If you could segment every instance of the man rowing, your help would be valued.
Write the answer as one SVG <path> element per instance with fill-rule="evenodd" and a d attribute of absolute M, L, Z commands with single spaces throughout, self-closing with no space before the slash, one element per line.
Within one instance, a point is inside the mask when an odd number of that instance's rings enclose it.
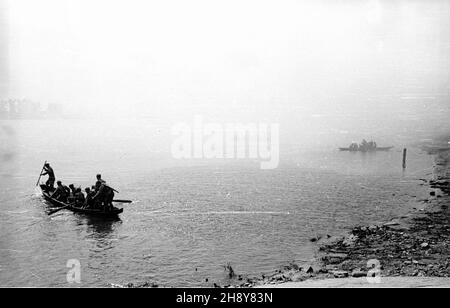
<path fill-rule="evenodd" d="M 96 194 L 93 199 L 97 198 L 97 200 L 104 204 L 104 209 L 112 209 L 113 207 L 114 192 L 118 192 L 118 191 L 111 187 L 107 185 L 105 180 L 103 180 L 101 174 L 97 174 L 96 177 L 97 180 L 94 188 L 93 189 L 96 193 Z"/>
<path fill-rule="evenodd" d="M 99 181 L 101 180 L 97 181 L 95 186 L 96 188 L 96 193 L 93 197 L 94 200 L 99 202 L 101 205 L 103 202 L 104 211 L 109 210 L 113 208 L 112 202 L 114 197 L 114 192 L 112 188 L 108 186 L 107 186 L 105 181 Z"/>
<path fill-rule="evenodd" d="M 54 172 L 52 168 L 49 163 L 45 163 L 44 168 L 44 172 L 40 174 L 43 175 L 48 175 L 48 178 L 45 184 L 47 187 L 52 189 L 54 188 L 55 176 Z"/>

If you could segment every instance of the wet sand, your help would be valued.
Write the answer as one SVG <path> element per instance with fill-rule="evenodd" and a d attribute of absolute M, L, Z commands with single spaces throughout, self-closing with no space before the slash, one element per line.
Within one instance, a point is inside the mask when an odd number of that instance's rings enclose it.
<path fill-rule="evenodd" d="M 450 278 L 422 277 L 382 277 L 379 283 L 371 283 L 367 281 L 367 278 L 356 278 L 334 279 L 309 280 L 301 282 L 289 282 L 280 284 L 272 285 L 257 286 L 258 289 L 262 287 L 277 288 L 407 288 L 450 288 Z"/>

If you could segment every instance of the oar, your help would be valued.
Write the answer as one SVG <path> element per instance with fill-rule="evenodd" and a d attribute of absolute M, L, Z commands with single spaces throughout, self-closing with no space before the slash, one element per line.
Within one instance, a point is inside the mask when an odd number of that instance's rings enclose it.
<path fill-rule="evenodd" d="M 36 186 L 38 186 L 40 179 L 42 175 L 42 173 L 44 169 L 45 165 L 47 162 L 48 161 L 45 161 L 40 173 L 40 175 L 37 181 Z"/>
<path fill-rule="evenodd" d="M 64 206 L 55 210 L 49 212 L 48 215 L 51 215 L 63 209 L 70 207 L 72 205 L 67 205 L 65 206 Z"/>
<path fill-rule="evenodd" d="M 113 202 L 124 203 L 132 203 L 132 200 L 128 200 L 114 199 Z"/>

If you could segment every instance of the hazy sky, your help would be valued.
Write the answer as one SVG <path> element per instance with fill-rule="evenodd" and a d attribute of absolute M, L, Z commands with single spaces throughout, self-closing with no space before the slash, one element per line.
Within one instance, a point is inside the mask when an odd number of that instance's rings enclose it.
<path fill-rule="evenodd" d="M 8 45 L 7 45 L 9 41 L 8 36 L 7 30 L 8 22 L 6 15 L 6 7 L 4 1 L 0 0 L 0 98 L 4 97 L 8 95 L 7 91 L 8 83 Z"/>
<path fill-rule="evenodd" d="M 404 110 L 405 100 L 411 107 L 412 116 L 420 116 L 426 107 L 443 104 L 442 99 L 448 102 L 450 40 L 449 35 L 450 5 L 445 1 L 238 1 L 192 0 L 188 1 L 84 0 L 3 0 L 8 23 L 10 82 L 10 97 L 23 97 L 44 102 L 60 102 L 70 110 L 88 113 L 135 114 L 159 117 L 184 117 L 196 114 L 229 117 L 245 117 L 296 121 L 295 116 L 311 117 L 373 114 L 372 120 L 386 117 L 387 108 L 395 112 Z M 4 35 L 0 30 L 0 38 L 4 44 Z"/>

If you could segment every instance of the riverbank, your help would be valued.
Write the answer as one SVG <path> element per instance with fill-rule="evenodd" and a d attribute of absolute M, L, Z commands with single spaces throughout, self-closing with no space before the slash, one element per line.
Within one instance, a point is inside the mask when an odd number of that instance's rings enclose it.
<path fill-rule="evenodd" d="M 430 189 L 429 198 L 424 200 L 411 213 L 388 222 L 382 225 L 362 226 L 355 227 L 345 236 L 322 239 L 312 239 L 318 246 L 317 263 L 305 265 L 290 264 L 283 269 L 269 275 L 263 275 L 255 279 L 239 277 L 240 282 L 233 287 L 376 287 L 450 287 L 450 266 L 450 262 L 447 257 L 450 253 L 450 212 L 448 208 L 450 201 L 450 149 L 446 147 L 427 148 L 428 154 L 435 155 L 435 163 L 431 179 L 427 180 L 423 179 L 422 185 L 428 185 Z M 376 282 L 379 277 L 378 283 L 369 283 L 367 279 L 368 275 L 371 282 Z"/>
<path fill-rule="evenodd" d="M 349 234 L 340 238 L 328 239 L 319 243 L 319 258 L 318 267 L 311 266 L 306 268 L 290 269 L 255 282 L 252 286 L 310 287 L 367 287 L 373 285 L 368 283 L 367 276 L 372 276 L 372 282 L 379 277 L 382 284 L 372 284 L 377 286 L 398 287 L 418 287 L 422 285 L 435 287 L 450 286 L 450 279 L 446 278 L 428 279 L 417 279 L 417 277 L 450 277 L 450 262 L 447 257 L 450 253 L 450 213 L 447 208 L 450 203 L 450 150 L 446 147 L 428 149 L 429 153 L 436 156 L 432 178 L 423 184 L 430 186 L 430 197 L 422 202 L 423 206 L 408 215 L 391 221 L 379 226 L 361 226 L 353 228 Z"/>

